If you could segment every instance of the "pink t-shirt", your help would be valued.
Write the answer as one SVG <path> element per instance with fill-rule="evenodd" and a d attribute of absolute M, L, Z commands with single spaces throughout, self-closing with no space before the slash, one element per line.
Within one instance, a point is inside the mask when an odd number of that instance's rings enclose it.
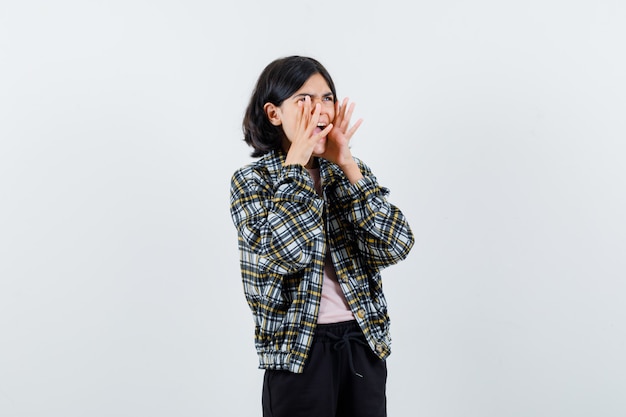
<path fill-rule="evenodd" d="M 319 324 L 333 323 L 351 320 L 353 320 L 354 316 L 349 307 L 336 276 L 336 273 L 329 252 L 327 252 L 325 261 L 323 282 L 318 321 Z M 314 181 L 315 188 L 319 195 L 322 196 L 320 173 L 318 168 L 307 168 Z"/>

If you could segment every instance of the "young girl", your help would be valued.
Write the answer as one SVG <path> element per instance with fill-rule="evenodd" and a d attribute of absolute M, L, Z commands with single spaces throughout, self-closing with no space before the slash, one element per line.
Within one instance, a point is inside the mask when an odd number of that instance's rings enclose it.
<path fill-rule="evenodd" d="M 415 241 L 402 211 L 387 201 L 388 190 L 380 186 L 368 166 L 351 154 L 349 142 L 361 123 L 360 119 L 350 127 L 354 104 L 338 101 L 333 81 L 325 68 L 317 60 L 307 57 L 291 56 L 273 61 L 261 73 L 246 111 L 243 123 L 244 138 L 258 160 L 236 171 L 231 180 L 230 212 L 237 231 L 244 293 L 253 314 L 255 326 L 255 344 L 261 369 L 265 369 L 262 400 L 264 417 L 381 417 L 386 416 L 386 359 L 390 352 L 389 319 L 379 271 L 407 257 Z"/>

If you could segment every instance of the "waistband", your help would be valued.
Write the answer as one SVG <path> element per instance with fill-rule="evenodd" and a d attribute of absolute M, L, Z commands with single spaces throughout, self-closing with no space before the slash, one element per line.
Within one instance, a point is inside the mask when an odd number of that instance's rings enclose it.
<path fill-rule="evenodd" d="M 321 342 L 332 342 L 336 341 L 338 336 L 341 337 L 347 334 L 355 335 L 356 333 L 363 334 L 355 319 L 342 322 L 323 324 L 318 324 L 315 331 L 314 340 Z"/>

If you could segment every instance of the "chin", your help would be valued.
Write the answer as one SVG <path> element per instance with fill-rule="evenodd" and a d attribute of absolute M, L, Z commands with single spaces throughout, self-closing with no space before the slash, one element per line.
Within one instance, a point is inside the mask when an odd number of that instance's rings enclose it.
<path fill-rule="evenodd" d="M 326 139 L 324 138 L 315 146 L 312 153 L 318 156 L 323 154 L 326 150 Z"/>

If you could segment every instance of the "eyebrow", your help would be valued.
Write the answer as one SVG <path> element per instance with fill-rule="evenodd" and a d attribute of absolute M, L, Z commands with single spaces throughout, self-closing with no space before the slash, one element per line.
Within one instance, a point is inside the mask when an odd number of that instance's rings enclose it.
<path fill-rule="evenodd" d="M 302 93 L 295 95 L 292 97 L 297 98 L 305 96 L 315 97 L 315 95 L 314 94 L 306 93 Z M 332 92 L 328 92 L 324 94 L 320 97 L 326 97 L 333 96 L 333 94 Z"/>

